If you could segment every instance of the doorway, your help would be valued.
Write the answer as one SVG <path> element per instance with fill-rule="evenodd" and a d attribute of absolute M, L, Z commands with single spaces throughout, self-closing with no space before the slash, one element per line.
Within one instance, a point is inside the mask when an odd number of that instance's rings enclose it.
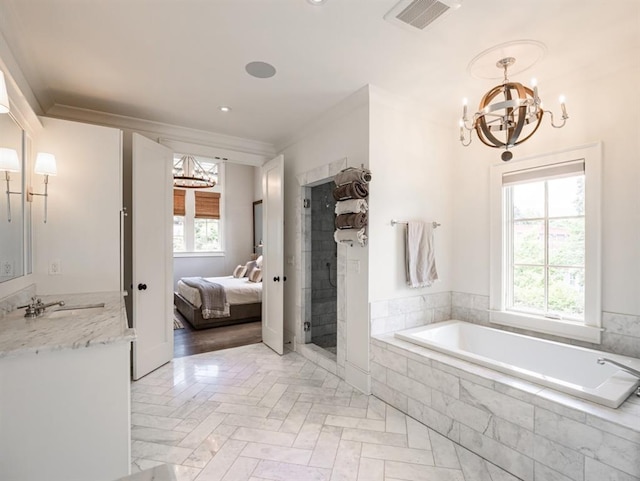
<path fill-rule="evenodd" d="M 262 282 L 258 279 L 249 280 L 249 274 L 263 265 L 257 258 L 261 255 L 261 201 L 256 201 L 258 167 L 227 162 L 217 157 L 173 152 L 174 175 L 181 175 L 184 170 L 191 176 L 213 185 L 201 186 L 188 178 L 182 184 L 173 186 L 174 209 L 173 214 L 173 294 L 174 358 L 261 342 L 261 324 Z M 201 307 L 203 303 L 199 283 L 216 286 L 218 294 L 223 295 L 227 313 L 203 315 Z M 246 267 L 244 271 L 237 266 Z"/>
<path fill-rule="evenodd" d="M 337 337 L 337 245 L 334 240 L 335 207 L 336 203 L 333 197 L 334 182 L 331 181 L 311 188 L 311 312 L 310 331 L 311 343 L 336 355 Z"/>
<path fill-rule="evenodd" d="M 334 209 L 322 203 L 325 199 L 325 193 L 319 190 L 313 193 L 313 188 L 325 186 L 329 190 L 332 200 L 333 176 L 347 167 L 347 157 L 336 161 L 322 165 L 312 170 L 298 174 L 297 178 L 300 186 L 299 213 L 296 217 L 297 225 L 296 248 L 301 260 L 301 274 L 296 287 L 300 293 L 300 304 L 299 316 L 296 320 L 296 351 L 332 373 L 344 378 L 346 355 L 346 293 L 345 289 L 346 273 L 347 245 L 336 245 L 333 238 L 334 226 Z M 325 220 L 325 226 L 328 231 L 330 223 L 331 234 L 328 240 L 324 240 L 326 248 L 333 243 L 333 256 L 316 262 L 316 271 L 324 276 L 325 286 L 335 285 L 335 336 L 335 348 L 327 350 L 313 343 L 312 316 L 314 292 L 313 283 L 313 272 L 314 268 L 313 257 L 312 232 L 313 216 L 311 203 L 314 196 L 320 203 L 318 207 L 331 213 L 331 221 Z M 327 262 L 330 262 L 330 277 Z"/>

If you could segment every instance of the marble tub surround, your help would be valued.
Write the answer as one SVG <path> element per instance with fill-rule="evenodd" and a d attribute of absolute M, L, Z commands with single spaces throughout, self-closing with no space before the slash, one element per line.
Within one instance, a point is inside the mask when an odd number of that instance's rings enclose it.
<path fill-rule="evenodd" d="M 525 481 L 565 481 L 640 480 L 640 399 L 633 395 L 616 410 L 583 400 L 394 338 L 392 334 L 374 336 L 371 342 L 371 369 L 373 394 L 443 435 Z"/>
<path fill-rule="evenodd" d="M 441 292 L 408 297 L 377 301 L 370 303 L 371 335 L 377 335 L 447 320 L 451 318 L 451 292 Z"/>
<path fill-rule="evenodd" d="M 67 307 L 104 303 L 104 308 L 61 310 L 56 306 L 48 308 L 43 316 L 31 319 L 24 318 L 24 309 L 12 311 L 0 321 L 0 358 L 4 358 L 26 354 L 37 354 L 42 352 L 84 348 L 92 346 L 131 341 L 135 339 L 135 331 L 128 327 L 122 293 L 118 292 L 68 294 L 51 296 L 39 296 L 44 303 L 63 300 Z"/>
<path fill-rule="evenodd" d="M 35 294 L 36 290 L 35 284 L 32 284 L 24 288 L 1 299 L 0 300 L 0 321 L 19 306 L 26 305 Z"/>
<path fill-rule="evenodd" d="M 602 326 L 604 330 L 602 334 L 601 344 L 595 344 L 511 327 L 494 324 L 489 322 L 489 296 L 455 292 L 451 292 L 451 318 L 462 320 L 544 339 L 556 341 L 636 358 L 640 358 L 640 316 L 602 311 Z"/>

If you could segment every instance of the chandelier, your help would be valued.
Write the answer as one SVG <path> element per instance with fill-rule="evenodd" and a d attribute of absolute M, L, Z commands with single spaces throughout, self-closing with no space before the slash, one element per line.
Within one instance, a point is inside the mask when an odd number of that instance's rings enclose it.
<path fill-rule="evenodd" d="M 173 184 L 175 187 L 188 188 L 209 188 L 216 185 L 217 170 L 217 166 L 214 164 L 208 169 L 203 166 L 196 158 L 190 155 L 182 155 L 173 165 Z"/>
<path fill-rule="evenodd" d="M 512 57 L 507 57 L 499 60 L 495 66 L 504 70 L 504 78 L 503 83 L 494 87 L 483 96 L 478 110 L 470 121 L 468 117 L 466 98 L 463 103 L 463 114 L 460 120 L 460 141 L 464 147 L 470 145 L 472 138 L 472 131 L 475 130 L 480 141 L 489 147 L 506 149 L 501 155 L 502 161 L 510 161 L 513 156 L 509 149 L 529 139 L 536 131 L 540 125 L 544 113 L 549 113 L 551 124 L 554 128 L 560 128 L 564 126 L 568 117 L 564 97 L 560 97 L 562 116 L 562 122 L 558 126 L 554 122 L 552 112 L 543 110 L 535 79 L 532 82 L 532 89 L 517 82 L 508 81 L 507 69 L 517 61 Z M 469 131 L 469 136 L 466 140 L 465 131 Z"/>

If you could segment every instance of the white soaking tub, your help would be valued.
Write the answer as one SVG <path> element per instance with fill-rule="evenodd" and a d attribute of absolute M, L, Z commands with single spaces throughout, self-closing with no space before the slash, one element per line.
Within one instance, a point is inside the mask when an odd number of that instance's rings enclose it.
<path fill-rule="evenodd" d="M 617 408 L 634 390 L 639 383 L 639 379 L 610 364 L 601 365 L 597 363 L 598 358 L 603 357 L 611 359 L 640 371 L 640 360 L 556 342 L 531 337 L 455 320 L 451 320 L 396 332 L 395 337 L 431 349 L 435 350 L 561 391 L 608 407 Z"/>

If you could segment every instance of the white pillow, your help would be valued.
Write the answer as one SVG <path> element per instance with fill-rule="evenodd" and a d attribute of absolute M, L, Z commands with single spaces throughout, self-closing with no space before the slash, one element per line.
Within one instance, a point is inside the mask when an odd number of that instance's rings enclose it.
<path fill-rule="evenodd" d="M 262 281 L 262 270 L 259 268 L 255 268 L 251 273 L 247 279 L 251 282 L 258 283 Z"/>
<path fill-rule="evenodd" d="M 262 268 L 263 262 L 263 257 L 261 254 L 255 261 L 257 266 L 260 268 Z"/>
<path fill-rule="evenodd" d="M 234 269 L 233 273 L 233 277 L 236 278 L 241 278 L 245 275 L 247 268 L 245 265 L 239 265 Z"/>

